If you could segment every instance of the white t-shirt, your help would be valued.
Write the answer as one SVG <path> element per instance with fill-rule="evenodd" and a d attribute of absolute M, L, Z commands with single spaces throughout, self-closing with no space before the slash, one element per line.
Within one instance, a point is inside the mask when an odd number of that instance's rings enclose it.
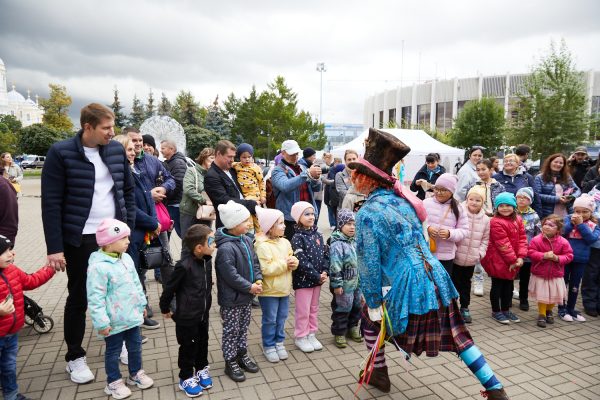
<path fill-rule="evenodd" d="M 93 193 L 92 203 L 88 218 L 83 229 L 83 234 L 95 234 L 98 226 L 103 219 L 110 218 L 115 218 L 115 199 L 113 190 L 114 182 L 109 170 L 105 163 L 102 160 L 99 153 L 99 147 L 91 148 L 87 147 L 83 147 L 87 159 L 94 165 L 95 171 L 94 194 Z"/>

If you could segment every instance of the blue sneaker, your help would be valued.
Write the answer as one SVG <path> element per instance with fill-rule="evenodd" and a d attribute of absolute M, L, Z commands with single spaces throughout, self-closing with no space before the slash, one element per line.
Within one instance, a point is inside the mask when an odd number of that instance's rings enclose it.
<path fill-rule="evenodd" d="M 202 388 L 198 383 L 195 377 L 192 377 L 185 380 L 180 379 L 179 388 L 185 392 L 186 396 L 192 398 L 197 397 L 202 395 Z"/>
<path fill-rule="evenodd" d="M 520 321 L 519 317 L 516 314 L 512 313 L 509 309 L 509 311 L 505 313 L 505 315 L 508 319 L 511 322 L 516 323 L 520 322 Z"/>
<path fill-rule="evenodd" d="M 197 381 L 203 389 L 208 389 L 212 388 L 213 384 L 212 378 L 211 377 L 209 373 L 209 366 L 206 366 L 205 368 L 196 372 L 196 379 Z"/>
<path fill-rule="evenodd" d="M 498 322 L 502 324 L 508 324 L 510 323 L 509 320 L 506 315 L 502 312 L 493 312 L 492 314 L 492 318 Z"/>

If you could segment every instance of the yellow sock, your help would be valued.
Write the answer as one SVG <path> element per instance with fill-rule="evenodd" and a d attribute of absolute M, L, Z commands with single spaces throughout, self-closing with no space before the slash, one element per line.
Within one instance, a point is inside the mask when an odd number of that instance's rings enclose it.
<path fill-rule="evenodd" d="M 554 304 L 547 304 L 546 307 L 546 313 L 552 312 L 553 308 L 554 308 Z"/>
<path fill-rule="evenodd" d="M 549 305 L 542 303 L 538 303 L 538 312 L 540 316 L 546 316 L 546 312 L 548 308 Z"/>

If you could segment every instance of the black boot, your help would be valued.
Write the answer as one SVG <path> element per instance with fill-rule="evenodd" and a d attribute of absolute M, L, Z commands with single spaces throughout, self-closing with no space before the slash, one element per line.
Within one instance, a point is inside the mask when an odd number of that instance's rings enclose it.
<path fill-rule="evenodd" d="M 379 368 L 374 368 L 369 380 L 368 384 L 376 388 L 385 393 L 389 393 L 391 388 L 391 384 L 389 378 L 387 366 Z M 359 382 L 362 382 L 364 371 L 360 371 L 359 376 Z"/>
<path fill-rule="evenodd" d="M 489 400 L 509 400 L 509 398 L 504 389 L 505 388 L 499 388 L 501 389 L 496 389 L 484 391 L 481 391 L 481 395 Z"/>
<path fill-rule="evenodd" d="M 236 360 L 240 367 L 247 372 L 256 373 L 259 371 L 259 368 L 255 361 L 251 359 L 247 352 L 247 350 L 245 350 L 238 353 L 237 360 Z"/>
<path fill-rule="evenodd" d="M 235 359 L 228 361 L 225 362 L 225 374 L 229 377 L 234 381 L 237 382 L 242 382 L 246 380 L 246 378 L 244 373 L 240 368 L 240 367 Z"/>

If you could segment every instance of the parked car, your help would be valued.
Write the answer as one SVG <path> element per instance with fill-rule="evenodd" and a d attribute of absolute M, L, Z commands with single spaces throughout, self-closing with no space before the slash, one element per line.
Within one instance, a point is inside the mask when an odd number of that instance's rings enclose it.
<path fill-rule="evenodd" d="M 22 169 L 27 169 L 31 168 L 33 169 L 42 168 L 44 164 L 46 156 L 29 155 L 25 157 L 25 158 L 21 163 L 21 165 L 20 165 Z"/>

